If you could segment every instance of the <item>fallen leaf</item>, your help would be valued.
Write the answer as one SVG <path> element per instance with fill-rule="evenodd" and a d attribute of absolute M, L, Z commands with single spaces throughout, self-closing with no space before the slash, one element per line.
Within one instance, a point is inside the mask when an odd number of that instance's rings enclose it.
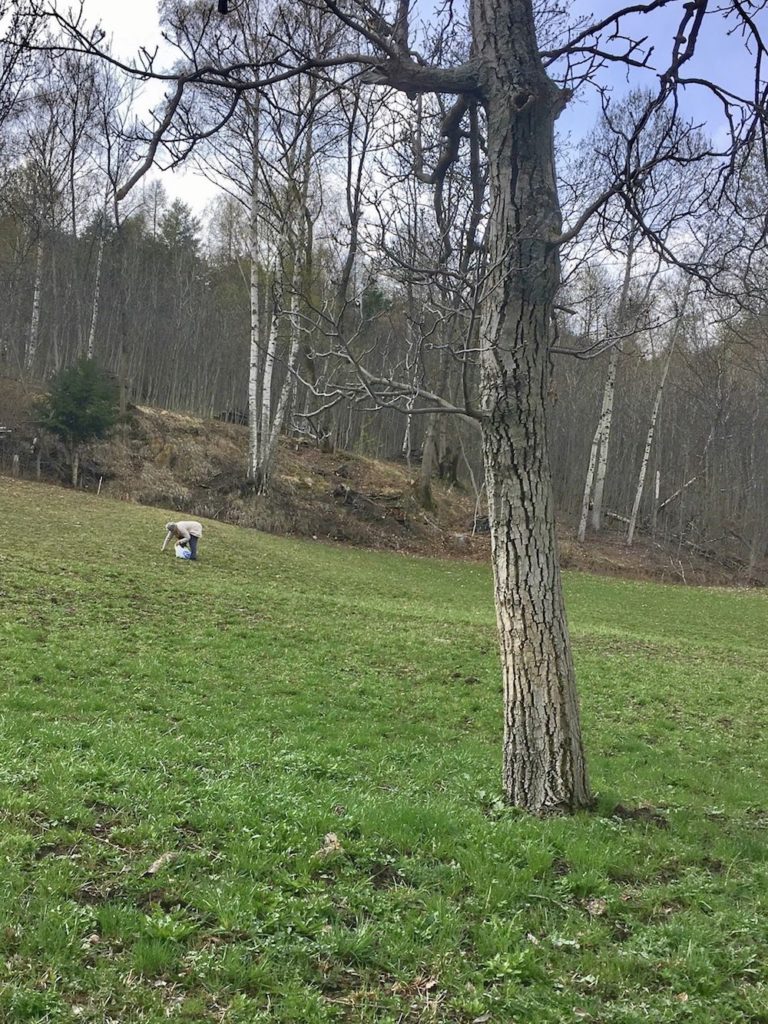
<path fill-rule="evenodd" d="M 606 913 L 607 907 L 607 902 L 603 897 L 590 898 L 586 903 L 586 908 L 591 917 L 596 917 L 602 916 Z"/>
<path fill-rule="evenodd" d="M 681 992 L 675 995 L 676 1000 L 682 1003 L 688 1002 L 689 998 L 688 994 L 685 992 Z"/>
<path fill-rule="evenodd" d="M 177 852 L 170 851 L 163 854 L 151 864 L 149 868 L 143 873 L 143 877 L 150 877 L 155 875 L 179 856 Z"/>
<path fill-rule="evenodd" d="M 312 855 L 316 857 L 326 857 L 336 853 L 343 853 L 344 849 L 335 833 L 331 832 L 325 835 L 323 841 L 323 846 Z"/>

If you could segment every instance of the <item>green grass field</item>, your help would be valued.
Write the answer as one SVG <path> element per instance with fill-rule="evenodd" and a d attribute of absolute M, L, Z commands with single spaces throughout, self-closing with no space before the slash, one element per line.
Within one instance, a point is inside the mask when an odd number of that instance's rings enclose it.
<path fill-rule="evenodd" d="M 3 479 L 0 483 L 0 844 L 0 1022 L 92 1022 L 443 1022 L 517 1024 L 688 1022 L 723 1024 L 768 1022 L 767 600 L 763 594 L 683 589 L 578 576 L 566 580 L 596 812 L 538 821 L 505 809 L 499 800 L 500 688 L 489 571 L 482 567 L 351 551 L 208 524 L 196 565 L 159 554 L 166 512 Z M 618 808 L 654 807 L 633 818 Z"/>

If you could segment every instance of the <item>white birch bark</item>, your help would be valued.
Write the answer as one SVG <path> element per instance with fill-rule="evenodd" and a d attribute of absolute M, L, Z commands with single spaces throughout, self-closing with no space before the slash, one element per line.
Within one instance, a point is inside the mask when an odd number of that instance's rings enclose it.
<path fill-rule="evenodd" d="M 602 523 L 602 507 L 608 460 L 614 401 L 616 372 L 619 352 L 616 344 L 611 351 L 604 389 L 598 428 L 599 436 L 594 495 L 592 505 L 591 526 L 596 531 L 600 531 Z M 622 286 L 616 316 L 616 327 L 621 327 L 625 322 L 635 254 L 635 231 L 630 234 Z"/>
<path fill-rule="evenodd" d="M 263 489 L 261 483 L 262 465 L 270 432 L 272 413 L 272 385 L 275 367 L 279 319 L 277 310 L 273 310 L 271 320 L 269 338 L 263 364 L 263 372 L 261 386 L 261 413 L 256 465 L 254 469 L 254 478 L 260 491 Z"/>
<path fill-rule="evenodd" d="M 605 382 L 598 430 L 599 434 L 594 496 L 592 506 L 591 526 L 595 531 L 599 531 L 601 527 L 602 513 L 602 505 L 607 468 L 615 389 L 616 370 L 618 359 L 618 349 L 615 345 L 611 350 L 608 369 Z"/>
<path fill-rule="evenodd" d="M 658 508 L 660 489 L 660 471 L 657 469 L 655 473 L 654 488 L 654 499 L 652 513 L 652 536 L 656 537 L 657 527 Z"/>
<path fill-rule="evenodd" d="M 652 412 L 642 461 L 632 510 L 629 523 L 626 541 L 628 546 L 632 546 L 639 509 L 642 498 L 649 459 L 664 388 L 672 358 L 676 336 L 675 335 L 670 343 L 669 349 L 657 391 Z"/>
<path fill-rule="evenodd" d="M 259 220 L 258 211 L 260 156 L 260 98 L 257 92 L 251 111 L 251 166 L 249 228 L 250 275 L 249 279 L 250 319 L 248 398 L 249 438 L 248 477 L 256 480 L 260 456 L 261 428 L 259 401 L 259 382 L 261 355 L 261 313 L 259 299 Z"/>
<path fill-rule="evenodd" d="M 27 348 L 25 355 L 25 368 L 28 373 L 32 372 L 35 361 L 39 338 L 40 315 L 42 282 L 43 250 L 43 242 L 41 237 L 37 242 L 36 254 L 35 274 L 29 336 Z"/>
<path fill-rule="evenodd" d="M 295 372 L 298 359 L 300 343 L 300 329 L 298 320 L 299 310 L 299 272 L 294 270 L 294 288 L 291 300 L 291 345 L 285 375 L 268 438 L 263 448 L 260 467 L 259 488 L 263 493 L 267 489 L 274 464 L 278 442 L 292 394 L 295 387 Z"/>
<path fill-rule="evenodd" d="M 581 514 L 577 537 L 578 543 L 584 543 L 586 535 L 589 507 L 590 496 L 592 491 L 593 480 L 598 448 L 601 434 L 601 421 L 599 421 L 594 434 L 590 452 L 590 457 L 583 496 Z"/>
<path fill-rule="evenodd" d="M 633 541 L 639 509 L 642 498 L 649 459 L 664 388 L 668 374 L 672 358 L 681 329 L 684 315 L 689 300 L 693 279 L 689 277 L 686 285 L 678 315 L 669 345 L 668 351 L 652 412 L 633 505 L 628 528 L 626 543 L 630 547 Z M 655 511 L 658 503 L 656 498 Z"/>
<path fill-rule="evenodd" d="M 257 195 L 252 191 L 251 202 L 250 235 L 249 243 L 250 257 L 250 332 L 249 355 L 248 411 L 249 423 L 249 443 L 248 476 L 254 479 L 257 471 L 259 456 L 260 421 L 259 416 L 259 390 L 260 336 L 261 324 L 259 304 L 258 261 L 258 223 L 256 211 Z"/>
<path fill-rule="evenodd" d="M 295 374 L 300 345 L 299 304 L 304 271 L 309 262 L 306 249 L 310 243 L 310 234 L 307 228 L 309 187 L 313 154 L 314 100 L 316 93 L 316 82 L 311 79 L 309 109 L 313 111 L 308 122 L 300 162 L 288 163 L 295 176 L 289 175 L 295 191 L 289 201 L 291 205 L 285 216 L 283 232 L 276 261 L 276 278 L 275 291 L 281 303 L 285 294 L 285 266 L 287 252 L 293 253 L 290 307 L 288 317 L 290 324 L 290 349 L 286 365 L 286 372 L 273 417 L 272 410 L 272 389 L 275 369 L 278 334 L 281 312 L 276 308 L 273 314 L 269 342 L 264 362 L 262 405 L 258 461 L 254 476 L 258 493 L 265 493 L 269 483 L 277 450 L 278 439 L 295 384 Z"/>
<path fill-rule="evenodd" d="M 93 359 L 95 347 L 96 327 L 99 313 L 102 271 L 105 242 L 105 230 L 102 230 L 99 240 L 96 267 L 93 297 L 91 319 L 87 344 L 86 353 L 88 360 Z"/>

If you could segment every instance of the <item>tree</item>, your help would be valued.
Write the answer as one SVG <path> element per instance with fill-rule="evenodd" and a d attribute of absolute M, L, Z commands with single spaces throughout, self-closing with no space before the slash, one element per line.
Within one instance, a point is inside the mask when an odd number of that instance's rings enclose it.
<path fill-rule="evenodd" d="M 491 530 L 494 583 L 504 683 L 504 789 L 508 802 L 538 813 L 581 808 L 591 803 L 556 546 L 547 425 L 556 300 L 560 282 L 560 251 L 613 199 L 619 196 L 656 251 L 669 262 L 714 281 L 717 269 L 677 255 L 674 240 L 660 237 L 633 200 L 639 183 L 658 165 L 697 161 L 702 155 L 681 152 L 672 134 L 662 136 L 646 158 L 637 142 L 651 131 L 654 111 L 678 107 L 683 89 L 704 89 L 724 107 L 729 134 L 686 211 L 689 222 L 706 206 L 708 194 L 722 195 L 739 165 L 738 154 L 745 145 L 765 136 L 764 112 L 768 89 L 759 72 L 767 51 L 757 26 L 736 0 L 713 7 L 707 0 L 673 5 L 680 13 L 650 99 L 626 138 L 614 179 L 585 198 L 564 230 L 558 194 L 554 149 L 554 125 L 576 87 L 598 80 L 605 68 L 618 62 L 639 70 L 651 68 L 645 21 L 674 4 L 669 0 L 617 7 L 598 21 L 566 24 L 554 3 L 535 5 L 529 0 L 473 0 L 468 13 L 469 40 L 446 48 L 451 23 L 432 31 L 421 54 L 410 26 L 410 0 L 306 0 L 306 6 L 337 18 L 345 29 L 338 52 L 319 54 L 276 25 L 277 58 L 259 56 L 247 65 L 237 59 L 211 67 L 187 48 L 181 68 L 162 76 L 172 86 L 143 163 L 123 187 L 123 195 L 151 165 L 161 142 L 167 139 L 190 87 L 229 90 L 234 100 L 252 88 L 268 89 L 292 75 L 331 75 L 339 68 L 363 75 L 368 84 L 413 96 L 435 93 L 450 98 L 442 128 L 444 143 L 432 177 L 438 190 L 460 141 L 469 130 L 482 136 L 488 182 L 488 214 L 484 243 L 485 267 L 476 305 L 481 382 L 479 407 L 466 395 L 461 406 L 421 389 L 415 392 L 435 410 L 449 410 L 476 421 L 482 434 Z M 706 17 L 731 34 L 739 32 L 758 66 L 753 93 L 745 97 L 717 82 L 687 74 Z M 345 348 L 371 402 L 407 407 L 413 384 L 374 376 Z M 72 46 L 99 53 L 99 38 L 58 12 Z M 146 51 L 143 66 L 131 70 L 145 77 L 155 72 Z M 460 17 L 451 3 L 442 9 L 447 20 Z"/>
<path fill-rule="evenodd" d="M 59 371 L 52 380 L 47 394 L 37 405 L 37 420 L 40 427 L 61 439 L 67 450 L 73 487 L 77 487 L 81 447 L 87 442 L 105 437 L 118 421 L 118 391 L 114 381 L 103 372 L 93 360 L 81 358 L 75 366 Z"/>

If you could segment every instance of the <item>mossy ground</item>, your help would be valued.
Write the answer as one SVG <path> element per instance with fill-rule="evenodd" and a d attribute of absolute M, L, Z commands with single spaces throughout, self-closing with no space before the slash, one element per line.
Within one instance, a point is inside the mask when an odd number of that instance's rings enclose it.
<path fill-rule="evenodd" d="M 0 569 L 0 1022 L 307 1022 L 491 1022 L 495 1024 L 768 1022 L 767 598 L 760 593 L 696 590 L 570 575 L 567 590 L 596 812 L 537 821 L 504 808 L 499 798 L 500 693 L 488 568 L 341 549 L 207 523 L 198 564 L 159 554 L 167 512 L 2 479 L 0 485 L 3 526 Z M 656 809 L 633 817 L 616 805 Z"/>

